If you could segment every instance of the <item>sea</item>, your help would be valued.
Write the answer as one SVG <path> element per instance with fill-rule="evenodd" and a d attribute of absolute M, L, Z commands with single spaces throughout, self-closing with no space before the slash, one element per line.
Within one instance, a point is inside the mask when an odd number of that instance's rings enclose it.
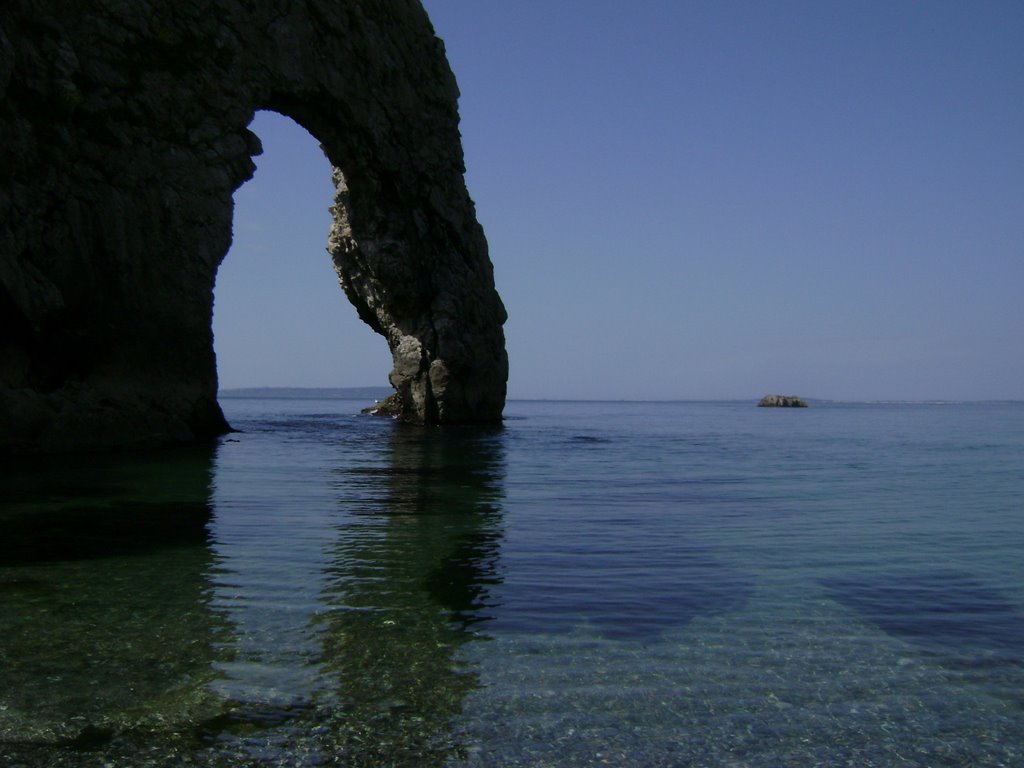
<path fill-rule="evenodd" d="M 509 402 L 501 427 L 418 427 L 360 413 L 365 401 L 330 398 L 231 398 L 221 402 L 235 431 L 211 446 L 163 451 L 9 461 L 0 468 L 0 767 L 141 766 L 709 766 L 773 768 L 784 766 L 1024 766 L 1024 403 L 812 403 L 807 409 L 758 408 L 754 402 Z"/>

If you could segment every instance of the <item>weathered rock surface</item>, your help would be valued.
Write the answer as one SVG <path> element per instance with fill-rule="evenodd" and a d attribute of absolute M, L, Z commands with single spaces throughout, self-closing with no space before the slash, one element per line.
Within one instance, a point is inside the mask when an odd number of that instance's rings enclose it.
<path fill-rule="evenodd" d="M 383 416 L 387 416 L 400 419 L 404 411 L 402 402 L 399 395 L 395 393 L 380 401 L 375 401 L 375 403 L 362 409 L 361 413 L 366 415 Z"/>
<path fill-rule="evenodd" d="M 804 400 L 796 396 L 788 395 L 767 395 L 762 398 L 758 404 L 759 407 L 798 407 L 805 408 L 809 406 Z"/>
<path fill-rule="evenodd" d="M 273 109 L 294 118 L 318 139 L 334 168 L 337 191 L 328 246 L 343 288 L 365 321 L 386 338 L 395 362 L 390 378 L 408 419 L 433 423 L 497 421 L 503 409 L 507 366 L 502 327 L 506 314 L 495 289 L 485 239 L 466 189 L 456 103 L 457 87 L 429 20 L 416 0 L 5 0 L 0 6 L 0 451 L 60 450 L 195 440 L 227 430 L 219 405 L 211 328 L 214 278 L 231 241 L 234 190 L 252 176 L 260 141 L 246 129 L 257 109 Z"/>

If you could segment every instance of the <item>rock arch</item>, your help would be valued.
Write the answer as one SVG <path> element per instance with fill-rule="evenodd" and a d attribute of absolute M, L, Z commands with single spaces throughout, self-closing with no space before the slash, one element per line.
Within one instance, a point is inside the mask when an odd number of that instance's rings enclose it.
<path fill-rule="evenodd" d="M 316 137 L 335 170 L 336 196 L 328 247 L 343 288 L 363 319 L 387 339 L 395 364 L 390 376 L 408 420 L 438 423 L 497 422 L 503 409 L 507 366 L 502 326 L 506 316 L 494 283 L 485 239 L 466 189 L 456 103 L 457 86 L 425 12 L 416 0 L 78 0 L 7 0 L 0 8 L 0 256 L 0 450 L 45 450 L 193 440 L 228 429 L 216 400 L 216 370 L 211 335 L 212 289 L 216 271 L 230 244 L 234 190 L 252 175 L 260 141 L 246 129 L 256 110 L 270 109 L 291 117 Z"/>

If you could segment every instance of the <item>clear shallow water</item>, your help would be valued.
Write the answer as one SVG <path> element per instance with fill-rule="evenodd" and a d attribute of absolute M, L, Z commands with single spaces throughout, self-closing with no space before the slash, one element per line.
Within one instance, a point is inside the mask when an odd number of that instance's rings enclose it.
<path fill-rule="evenodd" d="M 806 410 L 758 409 L 747 403 L 509 403 L 503 429 L 419 429 L 354 414 L 362 403 L 331 400 L 226 400 L 224 409 L 239 432 L 207 450 L 16 463 L 0 470 L 0 765 L 316 765 L 1013 766 L 1024 764 L 1024 410 L 1022 404 L 818 405 Z"/>

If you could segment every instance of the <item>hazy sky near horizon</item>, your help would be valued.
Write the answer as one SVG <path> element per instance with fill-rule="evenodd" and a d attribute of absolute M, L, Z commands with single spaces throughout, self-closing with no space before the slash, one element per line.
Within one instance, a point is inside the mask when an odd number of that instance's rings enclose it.
<path fill-rule="evenodd" d="M 772 391 L 829 399 L 1024 399 L 1024 2 L 683 2 L 426 0 L 426 6 L 458 80 L 468 186 L 489 241 L 499 291 L 509 311 L 510 398 L 654 399 L 755 398 Z M 236 192 L 235 242 L 218 276 L 214 326 L 221 386 L 359 386 L 385 383 L 391 360 L 384 341 L 360 322 L 338 286 L 325 248 L 332 192 L 329 167 L 314 139 L 285 117 L 260 112 L 251 127 L 265 142 L 255 178 Z"/>

